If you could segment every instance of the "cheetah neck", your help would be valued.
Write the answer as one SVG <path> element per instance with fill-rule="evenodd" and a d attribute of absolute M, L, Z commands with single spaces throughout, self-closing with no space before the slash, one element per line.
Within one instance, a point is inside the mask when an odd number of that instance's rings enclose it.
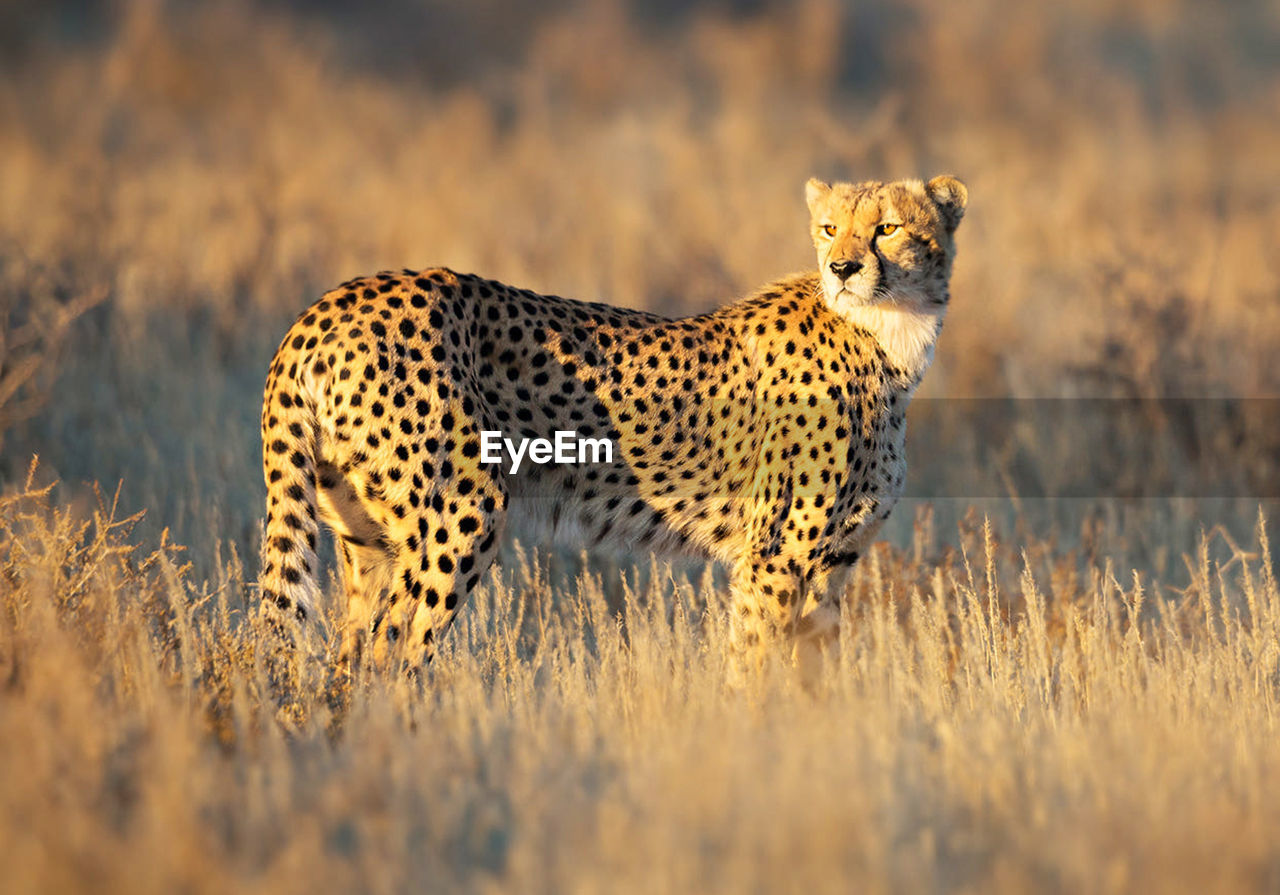
<path fill-rule="evenodd" d="M 891 365 L 899 371 L 905 379 L 913 383 L 917 383 L 932 362 L 936 340 L 940 331 L 945 310 L 932 311 L 910 308 L 899 305 L 877 304 L 842 308 L 843 315 L 848 322 L 869 332 L 875 339 Z"/>

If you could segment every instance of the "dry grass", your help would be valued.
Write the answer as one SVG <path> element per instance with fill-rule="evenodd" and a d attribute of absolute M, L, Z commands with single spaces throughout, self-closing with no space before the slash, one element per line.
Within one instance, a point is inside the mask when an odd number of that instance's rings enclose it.
<path fill-rule="evenodd" d="M 450 639 L 424 692 L 400 680 L 367 679 L 335 694 L 324 686 L 328 655 L 308 666 L 317 679 L 306 723 L 288 735 L 273 720 L 243 613 L 249 593 L 237 563 L 198 586 L 165 548 L 146 557 L 126 546 L 128 526 L 104 510 L 81 522 L 32 491 L 0 506 L 1 652 L 0 855 L 6 891 L 609 891 L 1272 891 L 1280 880 L 1280 812 L 1273 794 L 1280 768 L 1280 599 L 1265 539 L 1252 554 L 1206 542 L 1180 600 L 1102 567 L 1077 580 L 1031 547 L 1020 559 L 996 545 L 988 528 L 961 532 L 971 554 L 936 553 L 922 525 L 912 551 L 878 550 L 860 567 L 842 660 L 818 693 L 799 692 L 788 674 L 769 674 L 747 698 L 724 688 L 720 611 L 710 583 L 662 573 L 620 587 L 588 572 L 572 582 L 526 559 L 479 592 Z"/>
<path fill-rule="evenodd" d="M 327 285 L 375 269 L 444 263 L 542 290 L 677 313 L 704 309 L 810 261 L 800 187 L 807 176 L 890 178 L 953 171 L 970 185 L 950 315 L 924 397 L 1274 398 L 1280 390 L 1280 57 L 1280 18 L 1267 0 L 949 4 L 935 0 L 729 4 L 553 3 L 518 13 L 493 0 L 398 1 L 351 16 L 333 4 L 0 3 L 0 438 L 0 856 L 0 891 L 718 891 L 1275 891 L 1280 885 L 1279 596 L 1258 504 L 1274 517 L 1280 426 L 1270 404 L 1160 404 L 1086 417 L 1076 402 L 991 427 L 979 405 L 919 403 L 911 426 L 925 458 L 911 473 L 917 498 L 901 508 L 849 592 L 849 640 L 825 690 L 806 694 L 775 672 L 748 699 L 724 690 L 717 572 L 505 549 L 505 563 L 461 617 L 425 690 L 391 680 L 331 681 L 327 640 L 316 638 L 306 723 L 289 733 L 275 723 L 247 621 L 262 507 L 256 416 L 265 363 L 291 316 Z M 1115 467 L 1145 476 L 1148 499 L 1119 499 L 1107 484 Z"/>
<path fill-rule="evenodd" d="M 837 3 L 813 0 L 741 19 L 692 12 L 661 28 L 615 1 L 537 19 L 520 40 L 459 47 L 428 31 L 422 52 L 442 67 L 473 52 L 490 61 L 483 76 L 445 82 L 384 75 L 353 64 L 343 50 L 353 37 L 231 5 L 167 14 L 157 1 L 129 4 L 109 39 L 69 52 L 39 51 L 11 66 L 0 104 L 0 246 L 111 288 L 113 313 L 137 317 L 162 308 L 208 308 L 218 329 L 237 336 L 246 309 L 290 313 L 321 288 L 366 270 L 445 263 L 548 291 L 676 311 L 705 308 L 810 261 L 800 187 L 807 176 L 892 177 L 951 170 L 968 180 L 972 197 L 955 285 L 959 300 L 928 387 L 933 394 L 1072 394 L 1064 373 L 1094 362 L 1146 394 L 1261 394 L 1279 387 L 1274 365 L 1262 363 L 1280 326 L 1275 298 L 1279 168 L 1276 57 L 1253 42 L 1279 28 L 1269 4 L 1241 2 L 1226 16 L 1188 0 L 1150 0 L 1125 13 L 1088 0 L 1056 5 L 1053 12 L 992 1 L 965 7 L 921 1 L 842 14 Z"/>

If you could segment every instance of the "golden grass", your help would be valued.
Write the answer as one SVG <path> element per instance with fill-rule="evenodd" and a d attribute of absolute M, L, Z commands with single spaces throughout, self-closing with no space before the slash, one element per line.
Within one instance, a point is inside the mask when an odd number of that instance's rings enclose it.
<path fill-rule="evenodd" d="M 1192 587 L 1175 602 L 1150 583 L 1095 567 L 1079 582 L 1000 549 L 987 529 L 968 532 L 973 555 L 938 555 L 920 530 L 914 554 L 880 548 L 859 568 L 841 660 L 813 694 L 777 668 L 746 695 L 725 688 L 722 618 L 711 584 L 655 568 L 645 582 L 617 585 L 589 572 L 570 584 L 528 558 L 475 594 L 422 689 L 401 680 L 366 679 L 336 693 L 325 686 L 332 656 L 322 650 L 308 667 L 316 682 L 301 726 L 289 734 L 275 723 L 244 612 L 250 593 L 234 560 L 207 584 L 194 583 L 171 548 L 143 556 L 107 508 L 84 522 L 48 505 L 47 494 L 28 491 L 0 505 L 0 794 L 0 863 L 6 891 L 728 891 L 1271 891 L 1280 871 L 1280 805 L 1273 796 L 1280 767 L 1280 599 L 1261 520 L 1258 551 L 1211 558 L 1209 542 L 1191 565 Z"/>
<path fill-rule="evenodd" d="M 1246 0 L 1218 8 L 1191 0 L 1000 2 L 729 4 L 684 10 L 611 0 L 516 13 L 488 0 L 448 0 L 340 20 L 248 0 L 233 4 L 120 3 L 76 40 L 50 37 L 76 10 L 53 3 L 53 18 L 0 5 L 0 535 L 0 891 L 1222 891 L 1275 891 L 1280 885 L 1280 739 L 1274 726 L 1280 670 L 1280 599 L 1258 504 L 1273 513 L 1277 426 L 1262 404 L 1223 426 L 1230 405 L 1188 421 L 1163 404 L 1056 444 L 1027 422 L 1004 442 L 952 406 L 918 404 L 911 434 L 929 438 L 930 465 L 910 473 L 926 497 L 903 506 L 854 577 L 841 662 L 813 694 L 776 668 L 747 696 L 723 687 L 722 583 L 713 570 L 504 550 L 504 564 L 460 616 L 426 685 L 335 677 L 324 631 L 312 643 L 303 724 L 289 732 L 276 723 L 248 619 L 262 506 L 256 426 L 262 374 L 287 321 L 326 286 L 383 268 L 445 264 L 537 289 L 677 314 L 704 309 L 809 263 L 803 180 L 959 174 L 971 188 L 946 328 L 923 396 L 1271 397 L 1279 391 L 1280 110 L 1274 3 Z M 1040 499 L 976 486 L 994 528 L 956 499 L 955 481 L 1078 482 L 1123 460 L 1155 481 L 1200 481 L 1227 500 Z M 124 480 L 117 504 L 80 484 Z M 45 492 L 24 474 L 38 451 L 38 480 L 67 483 Z M 405 37 L 397 16 L 441 26 Z"/>

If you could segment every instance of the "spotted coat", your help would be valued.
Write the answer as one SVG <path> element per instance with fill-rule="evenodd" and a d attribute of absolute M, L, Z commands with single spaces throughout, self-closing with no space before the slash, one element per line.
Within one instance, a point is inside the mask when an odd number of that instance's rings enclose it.
<path fill-rule="evenodd" d="M 965 206 L 964 187 L 950 177 L 923 183 L 808 184 L 820 271 L 785 278 L 712 313 L 680 319 L 542 294 L 446 269 L 388 272 L 346 282 L 307 309 L 288 331 L 269 368 L 262 417 L 268 520 L 260 581 L 265 613 L 276 627 L 307 620 L 318 604 L 316 541 L 323 521 L 337 537 L 347 602 L 344 653 L 417 667 L 430 660 L 435 644 L 493 561 L 508 518 L 539 522 L 585 546 L 602 542 L 703 556 L 725 562 L 731 571 L 734 645 L 743 656 L 782 636 L 829 637 L 838 614 L 831 578 L 854 563 L 892 508 L 904 484 L 905 409 L 929 360 L 947 300 L 954 231 Z M 507 462 L 483 462 L 481 432 L 498 431 L 508 438 L 551 438 L 559 429 L 614 442 L 612 463 L 526 465 L 513 475 Z"/>

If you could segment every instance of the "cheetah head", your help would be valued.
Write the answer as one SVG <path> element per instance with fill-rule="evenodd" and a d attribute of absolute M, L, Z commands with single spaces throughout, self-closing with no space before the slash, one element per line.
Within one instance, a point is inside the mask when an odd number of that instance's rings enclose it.
<path fill-rule="evenodd" d="M 954 251 L 954 233 L 964 214 L 968 189 L 956 178 L 944 175 L 924 182 L 918 180 L 830 184 L 811 178 L 806 185 L 806 196 L 811 215 L 811 233 L 816 248 L 821 279 L 828 304 L 838 312 L 868 306 L 896 306 L 915 311 L 942 314 L 949 298 L 948 284 Z"/>

